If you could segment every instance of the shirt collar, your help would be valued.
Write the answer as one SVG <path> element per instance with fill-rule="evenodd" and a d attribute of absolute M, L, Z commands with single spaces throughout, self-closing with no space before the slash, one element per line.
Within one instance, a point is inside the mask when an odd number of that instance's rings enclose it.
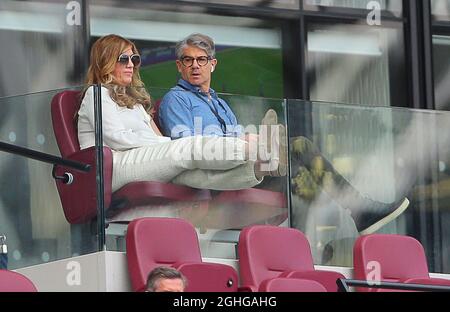
<path fill-rule="evenodd" d="M 189 82 L 181 78 L 182 79 L 179 79 L 178 83 L 190 91 L 194 92 L 195 93 L 200 93 L 203 95 L 204 95 L 203 91 L 202 93 L 200 87 L 190 84 Z M 212 97 L 217 98 L 217 97 L 216 93 L 214 89 L 210 88 L 209 91 Z"/>

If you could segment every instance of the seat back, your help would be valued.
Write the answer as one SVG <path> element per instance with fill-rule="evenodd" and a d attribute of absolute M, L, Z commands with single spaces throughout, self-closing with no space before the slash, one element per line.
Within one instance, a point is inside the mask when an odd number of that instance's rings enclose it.
<path fill-rule="evenodd" d="M 305 271 L 314 270 L 313 260 L 309 243 L 306 237 L 298 230 L 289 228 L 273 226 L 257 225 L 244 228 L 240 233 L 238 249 L 241 284 L 247 286 L 258 288 L 261 282 L 267 279 L 278 277 L 282 273 L 286 271 Z"/>
<path fill-rule="evenodd" d="M 200 263 L 202 262 L 199 244 L 196 231 L 190 223 L 182 219 L 170 218 L 142 218 L 133 220 L 128 226 L 126 238 L 126 246 L 129 271 L 133 289 L 136 291 L 141 291 L 145 289 L 148 273 L 158 266 L 171 266 L 178 263 L 185 262 Z"/>
<path fill-rule="evenodd" d="M 429 278 L 427 262 L 423 247 L 420 242 L 411 237 L 401 235 L 383 234 L 373 234 L 362 236 L 357 239 L 354 245 L 353 255 L 354 259 L 354 275 L 355 279 L 366 280 L 379 280 L 387 282 L 402 282 L 409 279 L 416 278 Z M 374 289 L 366 288 L 361 288 L 360 291 L 374 291 Z"/>
<path fill-rule="evenodd" d="M 126 237 L 128 266 L 132 286 L 135 291 L 143 291 L 146 286 L 147 277 L 150 271 L 159 266 L 171 266 L 179 270 L 189 280 L 185 291 L 194 292 L 230 292 L 237 291 L 238 281 L 237 273 L 231 266 L 214 263 L 206 263 L 202 261 L 197 234 L 193 226 L 188 222 L 182 219 L 168 218 L 142 218 L 134 220 L 129 224 Z"/>
<path fill-rule="evenodd" d="M 78 139 L 77 128 L 75 116 L 79 109 L 81 102 L 81 91 L 68 90 L 59 93 L 54 96 L 52 100 L 51 107 L 52 123 L 57 143 L 62 157 L 66 157 L 80 150 L 80 147 Z"/>
<path fill-rule="evenodd" d="M 293 278 L 275 278 L 273 279 L 268 279 L 262 282 L 259 288 L 259 292 L 327 292 L 324 286 L 317 282 L 312 280 L 301 279 Z"/>
<path fill-rule="evenodd" d="M 70 224 L 85 223 L 95 217 L 97 213 L 96 174 L 96 159 L 94 147 L 80 151 L 75 114 L 76 115 L 81 103 L 81 92 L 74 90 L 67 90 L 59 93 L 54 96 L 51 103 L 51 112 L 53 128 L 58 147 L 63 158 L 91 165 L 91 170 L 87 173 L 60 166 L 56 166 L 55 174 L 61 176 L 66 172 L 71 173 L 74 178 L 72 184 L 66 184 L 60 180 L 55 180 L 66 219 Z M 109 148 L 103 147 L 103 153 L 104 175 L 104 201 L 105 207 L 109 207 L 111 200 L 112 162 L 112 154 Z"/>
<path fill-rule="evenodd" d="M 162 99 L 157 99 L 159 100 L 154 101 L 153 106 L 153 112 L 152 110 L 153 116 L 153 120 L 157 126 L 158 128 L 158 129 L 162 130 L 160 123 L 159 116 L 160 104 L 161 106 Z"/>
<path fill-rule="evenodd" d="M 11 271 L 5 270 L 0 270 L 0 292 L 38 292 L 32 281 L 25 276 L 19 273 Z"/>

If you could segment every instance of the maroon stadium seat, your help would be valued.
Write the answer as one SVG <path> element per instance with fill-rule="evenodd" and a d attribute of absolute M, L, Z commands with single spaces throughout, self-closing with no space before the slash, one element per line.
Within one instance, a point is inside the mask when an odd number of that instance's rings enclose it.
<path fill-rule="evenodd" d="M 0 292 L 37 292 L 37 290 L 32 281 L 31 281 L 25 276 L 19 273 L 11 271 L 5 270 L 0 270 Z"/>
<path fill-rule="evenodd" d="M 232 267 L 227 265 L 202 262 L 197 234 L 193 226 L 188 222 L 182 219 L 170 218 L 142 218 L 133 220 L 128 227 L 126 238 L 126 246 L 129 272 L 133 290 L 138 291 L 145 290 L 148 273 L 158 266 L 171 266 L 177 269 L 186 276 L 188 283 L 186 291 L 191 292 L 237 292 L 238 278 L 237 273 Z"/>
<path fill-rule="evenodd" d="M 244 228 L 240 233 L 238 249 L 239 255 L 240 276 L 242 285 L 241 291 L 255 291 L 259 289 L 261 283 L 268 279 L 280 277 L 305 279 L 319 282 L 328 292 L 335 292 L 338 290 L 336 282 L 338 278 L 344 278 L 344 276 L 336 272 L 315 270 L 309 243 L 307 239 L 299 230 L 290 228 L 271 226 L 256 225 Z"/>
<path fill-rule="evenodd" d="M 53 127 L 59 149 L 63 158 L 86 163 L 92 166 L 90 172 L 86 173 L 60 166 L 56 167 L 56 175 L 62 176 L 67 171 L 74 176 L 73 184 L 66 184 L 60 180 L 56 180 L 57 187 L 66 219 L 70 224 L 86 223 L 97 216 L 96 184 L 95 147 L 80 150 L 75 117 L 81 103 L 81 93 L 77 91 L 63 91 L 54 96 L 51 105 L 51 111 Z M 174 184 L 146 181 L 129 183 L 115 192 L 112 192 L 112 151 L 107 147 L 103 147 L 104 183 L 104 205 L 108 216 L 112 216 L 116 213 L 138 206 L 161 205 L 177 202 L 186 202 L 186 210 L 192 211 L 192 216 L 200 220 L 207 212 L 210 196 L 209 190 L 200 190 Z"/>
<path fill-rule="evenodd" d="M 317 282 L 312 280 L 292 278 L 274 278 L 272 279 L 268 279 L 262 282 L 259 287 L 259 292 L 326 292 L 325 287 L 321 284 Z"/>
<path fill-rule="evenodd" d="M 423 247 L 420 242 L 413 238 L 408 236 L 388 234 L 369 234 L 371 235 L 362 236 L 357 239 L 354 245 L 353 255 L 354 261 L 354 278 L 360 280 L 372 280 L 379 273 L 380 282 L 402 282 L 409 283 L 450 286 L 450 280 L 430 278 L 425 253 Z M 389 290 L 370 288 L 365 288 L 359 287 L 358 291 L 393 291 Z M 378 273 L 374 271 L 377 266 L 380 270 Z"/>

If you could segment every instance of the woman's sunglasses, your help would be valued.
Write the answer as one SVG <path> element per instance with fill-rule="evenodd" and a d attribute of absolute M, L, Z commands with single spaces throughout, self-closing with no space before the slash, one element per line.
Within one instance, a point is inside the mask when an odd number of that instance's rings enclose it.
<path fill-rule="evenodd" d="M 141 60 L 140 55 L 136 54 L 129 55 L 125 54 L 121 54 L 118 58 L 118 62 L 123 65 L 127 65 L 128 64 L 130 59 L 134 66 L 137 67 L 141 64 Z"/>

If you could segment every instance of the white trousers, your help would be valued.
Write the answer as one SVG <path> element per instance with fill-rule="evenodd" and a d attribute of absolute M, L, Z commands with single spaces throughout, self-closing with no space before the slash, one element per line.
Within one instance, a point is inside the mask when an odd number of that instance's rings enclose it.
<path fill-rule="evenodd" d="M 246 159 L 245 151 L 247 142 L 238 138 L 192 136 L 171 141 L 123 151 L 113 151 L 113 167 L 112 188 L 114 192 L 128 183 L 138 181 L 146 181 L 169 182 L 201 189 L 226 190 L 243 189 L 255 186 L 262 181 L 255 178 L 254 162 Z"/>

